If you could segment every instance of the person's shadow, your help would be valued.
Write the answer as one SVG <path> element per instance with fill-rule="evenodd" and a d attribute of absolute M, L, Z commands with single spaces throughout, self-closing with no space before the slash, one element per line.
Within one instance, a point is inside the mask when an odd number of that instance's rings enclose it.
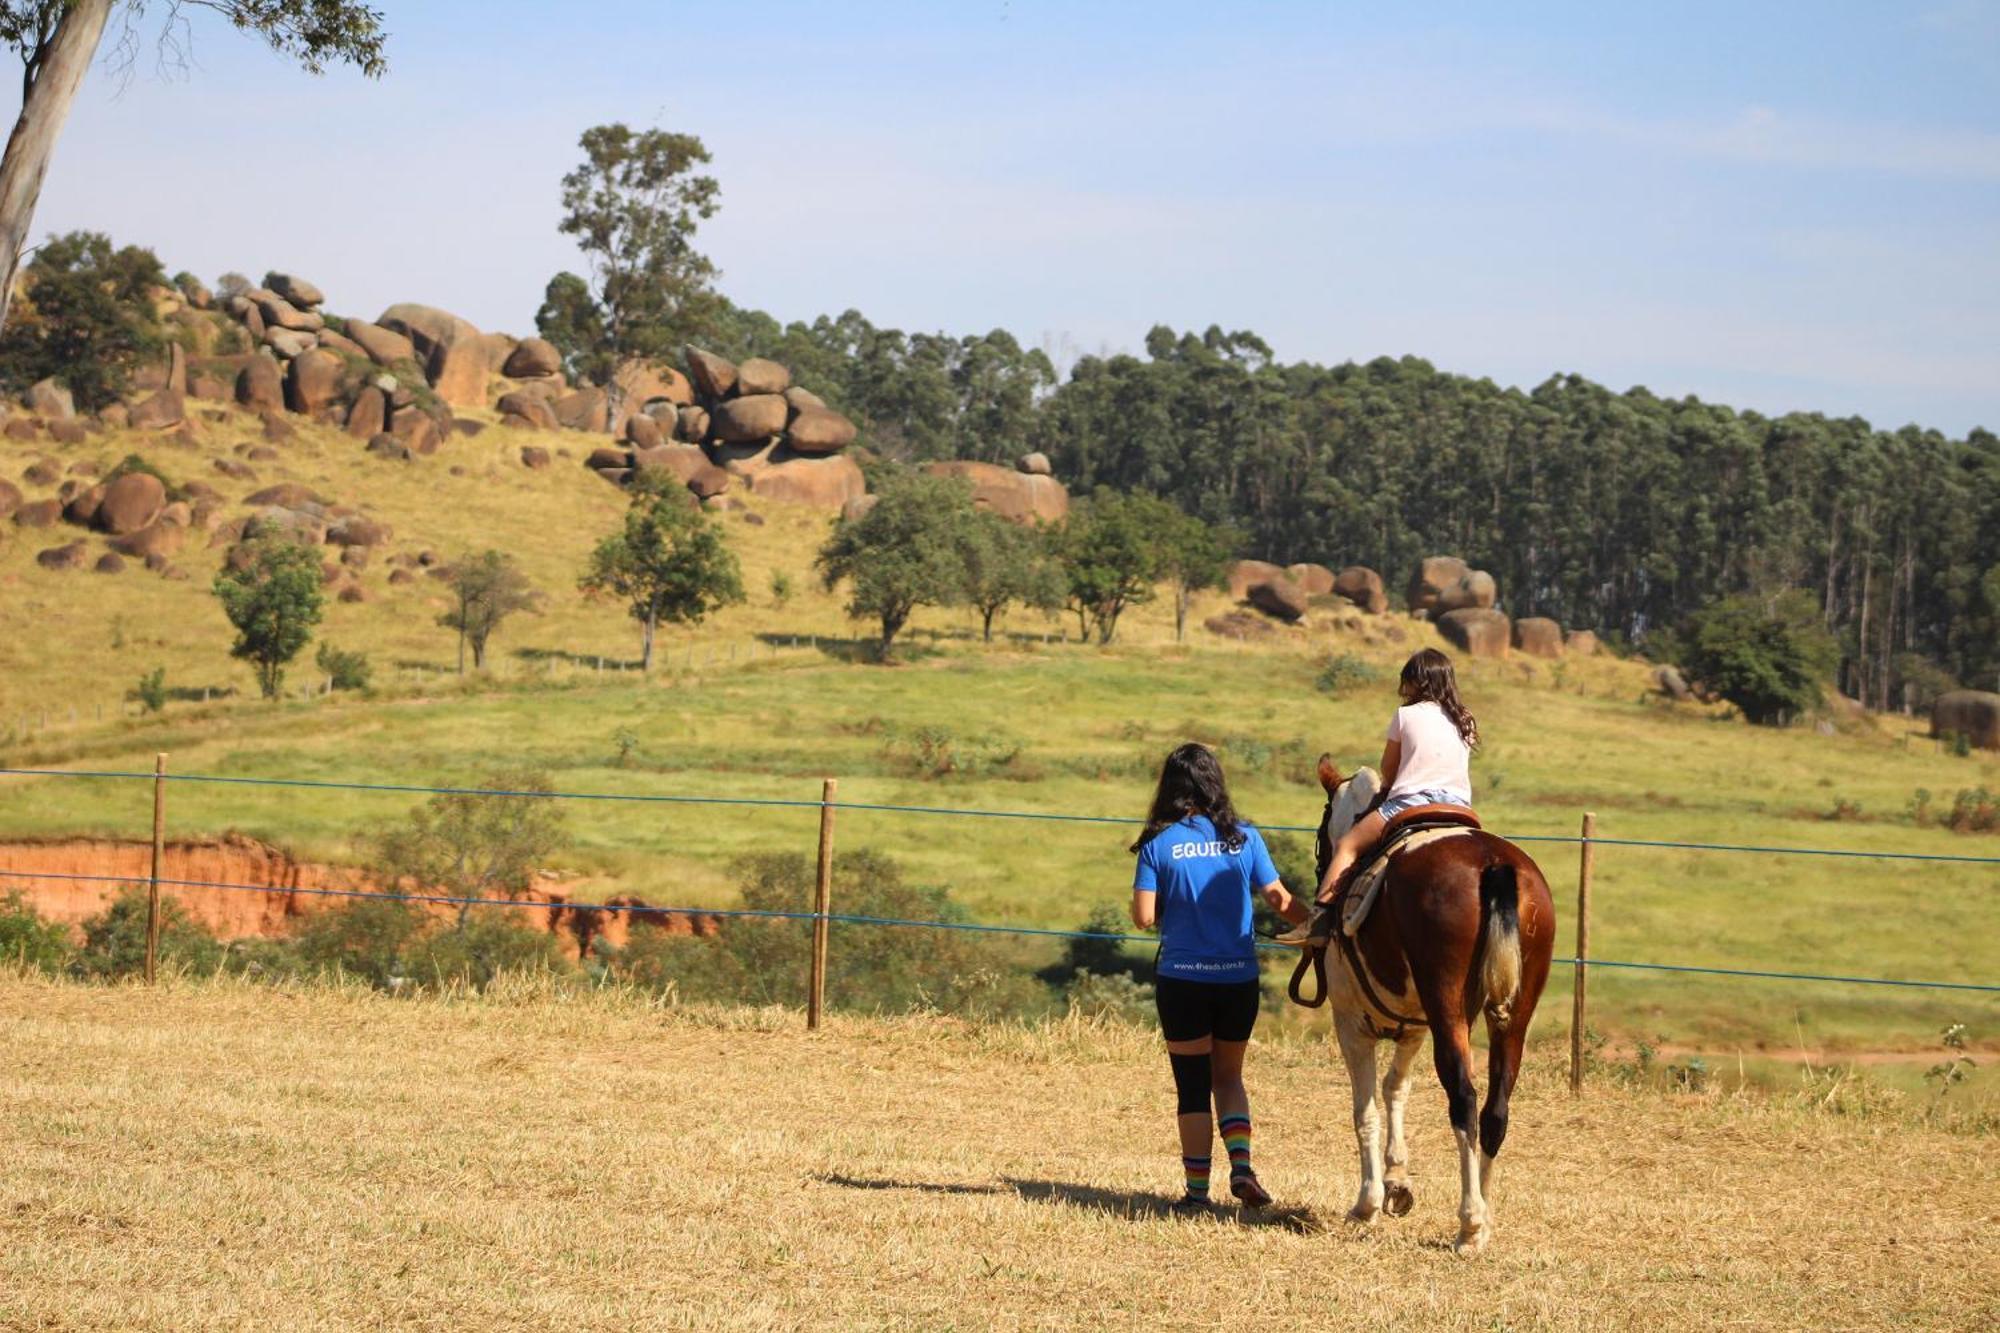
<path fill-rule="evenodd" d="M 980 1184 L 915 1181 L 826 1173 L 812 1177 L 821 1183 L 857 1190 L 904 1191 L 951 1195 L 998 1195 L 1010 1193 L 1032 1202 L 1089 1209 L 1127 1220 L 1155 1219 L 1172 1216 L 1172 1199 L 1156 1193 L 1113 1189 L 1069 1182 L 1004 1177 L 999 1183 Z M 1310 1208 L 1298 1207 L 1250 1211 L 1219 1205 L 1210 1216 L 1215 1221 L 1234 1220 L 1245 1226 L 1276 1226 L 1302 1234 L 1320 1234 L 1325 1226 Z"/>

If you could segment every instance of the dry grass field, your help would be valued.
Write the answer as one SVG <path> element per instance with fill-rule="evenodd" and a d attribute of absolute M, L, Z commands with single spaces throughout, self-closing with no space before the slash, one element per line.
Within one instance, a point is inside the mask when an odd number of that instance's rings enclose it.
<path fill-rule="evenodd" d="M 1840 1115 L 1789 1099 L 1665 1096 L 1599 1087 L 1572 1101 L 1551 1045 L 1531 1057 L 1497 1194 L 1495 1246 L 1476 1261 L 1451 1255 L 1455 1178 L 1440 1096 L 1427 1078 L 1411 1100 L 1416 1212 L 1362 1233 L 1341 1222 L 1354 1174 L 1342 1074 L 1322 1042 L 1261 1042 L 1251 1063 L 1259 1168 L 1286 1207 L 1269 1221 L 1173 1219 L 1161 1210 L 1176 1175 L 1165 1065 L 1150 1034 L 1084 1023 L 978 1028 L 943 1018 L 837 1018 L 813 1036 L 795 1012 L 682 1010 L 615 993 L 493 992 L 478 999 L 395 1000 L 357 990 L 169 982 L 156 991 L 0 977 L 0 1327 L 34 1329 L 1224 1328 L 1991 1327 L 2000 1316 L 2000 1160 L 1989 1137 L 1953 1136 L 1886 1114 Z"/>

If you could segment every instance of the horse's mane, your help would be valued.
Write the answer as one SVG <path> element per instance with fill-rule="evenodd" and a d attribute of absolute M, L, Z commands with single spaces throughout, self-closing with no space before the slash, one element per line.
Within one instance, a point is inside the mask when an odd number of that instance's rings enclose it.
<path fill-rule="evenodd" d="M 1337 775 L 1322 762 L 1322 783 L 1329 783 L 1327 806 L 1320 828 L 1316 849 L 1316 873 L 1323 876 L 1332 858 L 1333 843 L 1349 830 L 1373 804 L 1382 787 L 1380 774 L 1365 765 L 1344 781 L 1336 781 Z"/>

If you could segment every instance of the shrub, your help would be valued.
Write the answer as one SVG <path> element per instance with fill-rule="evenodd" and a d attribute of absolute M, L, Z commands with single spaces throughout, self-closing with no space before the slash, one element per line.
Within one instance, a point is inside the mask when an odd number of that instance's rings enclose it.
<path fill-rule="evenodd" d="M 1680 634 L 1679 663 L 1703 693 L 1735 703 L 1747 720 L 1759 725 L 1784 725 L 1821 703 L 1822 685 L 1837 659 L 1837 648 L 1823 626 L 1819 609 L 1810 594 L 1792 588 L 1771 599 L 1742 596 L 1723 599 L 1690 617 Z"/>
<path fill-rule="evenodd" d="M 152 671 L 141 676 L 137 684 L 128 697 L 137 701 L 146 713 L 157 713 L 163 710 L 166 699 L 166 688 L 164 682 L 164 666 L 156 666 Z"/>
<path fill-rule="evenodd" d="M 429 924 L 424 914 L 412 904 L 398 901 L 357 898 L 333 909 L 304 916 L 293 937 L 299 963 L 308 969 L 353 975 L 381 989 L 393 989 L 410 976 L 409 958 Z"/>
<path fill-rule="evenodd" d="M 372 677 L 372 666 L 367 656 L 359 651 L 344 651 L 336 649 L 330 642 L 322 641 L 315 657 L 316 667 L 330 679 L 333 690 L 363 691 L 369 688 Z"/>
<path fill-rule="evenodd" d="M 772 573 L 770 583 L 770 589 L 774 605 L 782 609 L 788 602 L 794 591 L 794 584 L 790 575 L 784 571 L 779 570 Z"/>
<path fill-rule="evenodd" d="M 108 979 L 141 973 L 144 965 L 148 902 L 147 888 L 132 884 L 124 888 L 105 911 L 83 923 L 84 941 L 71 966 L 79 976 Z M 202 976 L 216 972 L 223 962 L 224 948 L 209 928 L 192 918 L 177 898 L 161 897 L 158 960 L 160 967 L 183 969 Z"/>
<path fill-rule="evenodd" d="M 2000 806 L 1996 806 L 1995 798 L 1984 786 L 1976 788 L 1961 789 L 1954 799 L 1953 807 L 1944 821 L 1950 829 L 1960 832 L 1989 832 L 2000 826 Z"/>
<path fill-rule="evenodd" d="M 227 301 L 250 291 L 254 285 L 245 275 L 233 271 L 222 274 L 217 280 L 215 293 L 219 301 Z"/>
<path fill-rule="evenodd" d="M 1066 990 L 1065 997 L 1069 1012 L 1078 1016 L 1111 1020 L 1138 1026 L 1150 1026 L 1155 1023 L 1154 988 L 1126 975 L 1102 975 L 1086 973 L 1078 977 Z"/>
<path fill-rule="evenodd" d="M 0 898 L 0 961 L 52 973 L 60 971 L 68 962 L 72 949 L 70 933 L 62 924 L 48 921 L 27 904 L 18 892 L 11 892 Z"/>
<path fill-rule="evenodd" d="M 827 1002 L 848 1010 L 895 1012 L 934 1008 L 958 1014 L 1019 1014 L 1045 1006 L 1045 993 L 1023 969 L 988 966 L 990 944 L 958 931 L 833 922 L 828 951 Z M 630 944 L 611 961 L 614 977 L 674 993 L 681 999 L 731 1003 L 804 1005 L 808 986 L 811 922 L 736 918 L 709 939 L 677 936 L 637 923 Z M 838 854 L 833 871 L 841 913 L 904 920 L 959 922 L 965 917 L 943 887 L 908 885 L 894 861 L 876 851 L 864 849 Z M 748 857 L 737 864 L 743 907 L 756 911 L 806 912 L 812 903 L 816 867 L 804 854 L 776 853 Z"/>
<path fill-rule="evenodd" d="M 185 490 L 174 483 L 160 468 L 138 453 L 130 453 L 100 479 L 104 485 L 127 475 L 138 474 L 148 475 L 159 481 L 170 500 L 185 499 Z"/>
<path fill-rule="evenodd" d="M 1046 982 L 1059 990 L 1068 990 L 1082 977 L 1106 977 L 1151 978 L 1153 970 L 1150 962 L 1131 957 L 1123 940 L 1100 937 L 1129 934 L 1130 923 L 1116 906 L 1105 902 L 1094 907 L 1079 929 L 1088 937 L 1074 936 L 1064 939 L 1062 959 L 1037 974 Z"/>
<path fill-rule="evenodd" d="M 522 923 L 507 909 L 482 909 L 462 921 L 458 926 L 422 936 L 410 951 L 408 962 L 413 980 L 424 985 L 446 986 L 459 985 L 481 990 L 503 973 L 571 974 L 575 971 L 553 934 Z"/>
<path fill-rule="evenodd" d="M 164 345 L 149 293 L 165 281 L 159 261 L 150 251 L 132 245 L 116 250 L 104 234 L 78 231 L 50 238 L 25 268 L 21 296 L 0 339 L 0 381 L 17 390 L 52 375 L 68 386 L 79 409 L 92 412 L 115 400 L 125 390 L 134 366 Z"/>
<path fill-rule="evenodd" d="M 1325 694 L 1340 695 L 1358 687 L 1374 683 L 1380 679 L 1380 671 L 1354 653 L 1341 653 L 1328 658 L 1315 677 L 1315 687 Z"/>
<path fill-rule="evenodd" d="M 616 751 L 615 766 L 622 769 L 630 766 L 638 749 L 641 738 L 636 730 L 628 726 L 615 729 L 612 739 Z"/>

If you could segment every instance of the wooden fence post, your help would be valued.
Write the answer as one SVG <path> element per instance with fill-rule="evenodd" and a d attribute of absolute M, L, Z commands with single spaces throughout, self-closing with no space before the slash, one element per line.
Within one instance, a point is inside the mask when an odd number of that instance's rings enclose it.
<path fill-rule="evenodd" d="M 1594 866 L 1594 846 L 1595 814 L 1587 811 L 1582 817 L 1577 907 L 1571 1042 L 1570 1084 L 1573 1095 L 1580 1094 L 1583 1074 L 1583 1050 L 1586 1021 L 1587 970 L 1590 890 Z"/>
<path fill-rule="evenodd" d="M 837 783 L 835 778 L 824 778 L 820 819 L 808 1010 L 808 1030 L 818 1030 L 823 1007 L 829 923 L 834 802 Z"/>
<path fill-rule="evenodd" d="M 156 757 L 153 791 L 153 816 L 151 870 L 149 884 L 144 974 L 147 985 L 155 983 L 160 923 L 160 884 L 163 856 L 164 828 L 164 799 L 166 755 L 160 752 Z"/>

